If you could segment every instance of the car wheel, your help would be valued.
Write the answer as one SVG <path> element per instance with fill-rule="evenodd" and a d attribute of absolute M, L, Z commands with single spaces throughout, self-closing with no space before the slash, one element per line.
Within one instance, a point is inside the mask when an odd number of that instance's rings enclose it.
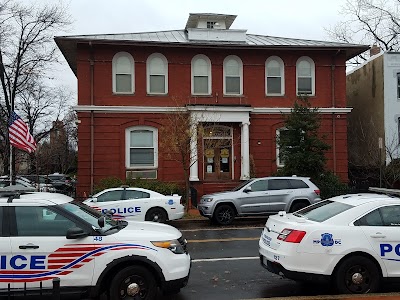
<path fill-rule="evenodd" d="M 229 205 L 221 205 L 217 207 L 214 212 L 213 219 L 220 225 L 227 225 L 231 224 L 235 217 L 235 212 L 233 208 Z"/>
<path fill-rule="evenodd" d="M 362 256 L 354 256 L 346 259 L 340 264 L 336 272 L 334 279 L 337 290 L 341 293 L 351 293 L 355 294 L 370 293 L 376 292 L 379 288 L 381 278 L 380 271 L 374 262 L 367 258 Z"/>
<path fill-rule="evenodd" d="M 145 219 L 146 221 L 150 221 L 162 223 L 166 222 L 167 218 L 167 215 L 165 211 L 161 208 L 151 208 L 146 214 Z"/>
<path fill-rule="evenodd" d="M 291 205 L 289 212 L 294 212 L 299 210 L 309 205 L 309 203 L 303 202 L 295 202 L 295 203 Z"/>
<path fill-rule="evenodd" d="M 114 277 L 111 282 L 109 294 L 111 299 L 141 299 L 150 300 L 155 299 L 157 291 L 156 281 L 153 275 L 145 267 L 139 266 L 130 266 L 118 272 Z"/>

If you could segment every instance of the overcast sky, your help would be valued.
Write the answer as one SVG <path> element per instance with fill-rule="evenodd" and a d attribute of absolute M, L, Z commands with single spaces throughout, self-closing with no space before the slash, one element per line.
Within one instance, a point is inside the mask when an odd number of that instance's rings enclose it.
<path fill-rule="evenodd" d="M 339 21 L 344 20 L 339 11 L 346 0 L 281 0 L 275 1 L 267 0 L 143 0 L 71 0 L 62 2 L 67 3 L 73 23 L 69 31 L 60 33 L 60 35 L 145 32 L 167 30 L 184 29 L 189 13 L 216 13 L 238 15 L 231 28 L 238 29 L 248 29 L 246 33 L 295 38 L 321 40 L 329 40 L 324 28 L 332 27 Z M 76 90 L 76 78 L 64 60 L 62 71 L 59 78 L 74 90 Z M 47 1 L 54 3 L 53 0 L 37 0 L 34 2 L 43 3 Z"/>

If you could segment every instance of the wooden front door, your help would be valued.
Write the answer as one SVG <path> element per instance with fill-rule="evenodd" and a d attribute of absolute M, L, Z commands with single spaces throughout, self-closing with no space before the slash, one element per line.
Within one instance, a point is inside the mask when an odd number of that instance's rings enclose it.
<path fill-rule="evenodd" d="M 232 179 L 232 153 L 231 146 L 215 146 L 217 147 L 207 148 L 204 151 L 204 180 L 228 180 Z"/>

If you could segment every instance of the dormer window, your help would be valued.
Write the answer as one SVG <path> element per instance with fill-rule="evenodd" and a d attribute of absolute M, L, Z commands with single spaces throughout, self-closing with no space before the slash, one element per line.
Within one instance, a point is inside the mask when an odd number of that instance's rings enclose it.
<path fill-rule="evenodd" d="M 215 27 L 217 23 L 218 22 L 211 21 L 207 21 L 207 28 L 211 29 Z"/>

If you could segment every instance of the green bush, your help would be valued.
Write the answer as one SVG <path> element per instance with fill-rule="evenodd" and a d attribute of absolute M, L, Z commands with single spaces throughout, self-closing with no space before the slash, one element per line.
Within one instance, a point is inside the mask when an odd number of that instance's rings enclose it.
<path fill-rule="evenodd" d="M 323 173 L 317 178 L 312 179 L 313 182 L 319 187 L 321 194 L 321 199 L 325 199 L 343 194 L 349 193 L 350 191 L 349 187 L 344 183 L 340 181 L 340 178 L 336 175 L 331 172 L 328 171 Z"/>
<path fill-rule="evenodd" d="M 119 187 L 122 185 L 127 185 L 133 187 L 137 187 L 152 190 L 165 195 L 169 195 L 176 194 L 183 195 L 183 191 L 179 185 L 175 183 L 156 181 L 158 180 L 137 179 L 133 179 L 129 178 L 124 181 L 119 178 L 113 177 L 108 177 L 103 179 L 96 185 L 94 189 L 94 193 L 97 193 L 105 189 Z"/>

